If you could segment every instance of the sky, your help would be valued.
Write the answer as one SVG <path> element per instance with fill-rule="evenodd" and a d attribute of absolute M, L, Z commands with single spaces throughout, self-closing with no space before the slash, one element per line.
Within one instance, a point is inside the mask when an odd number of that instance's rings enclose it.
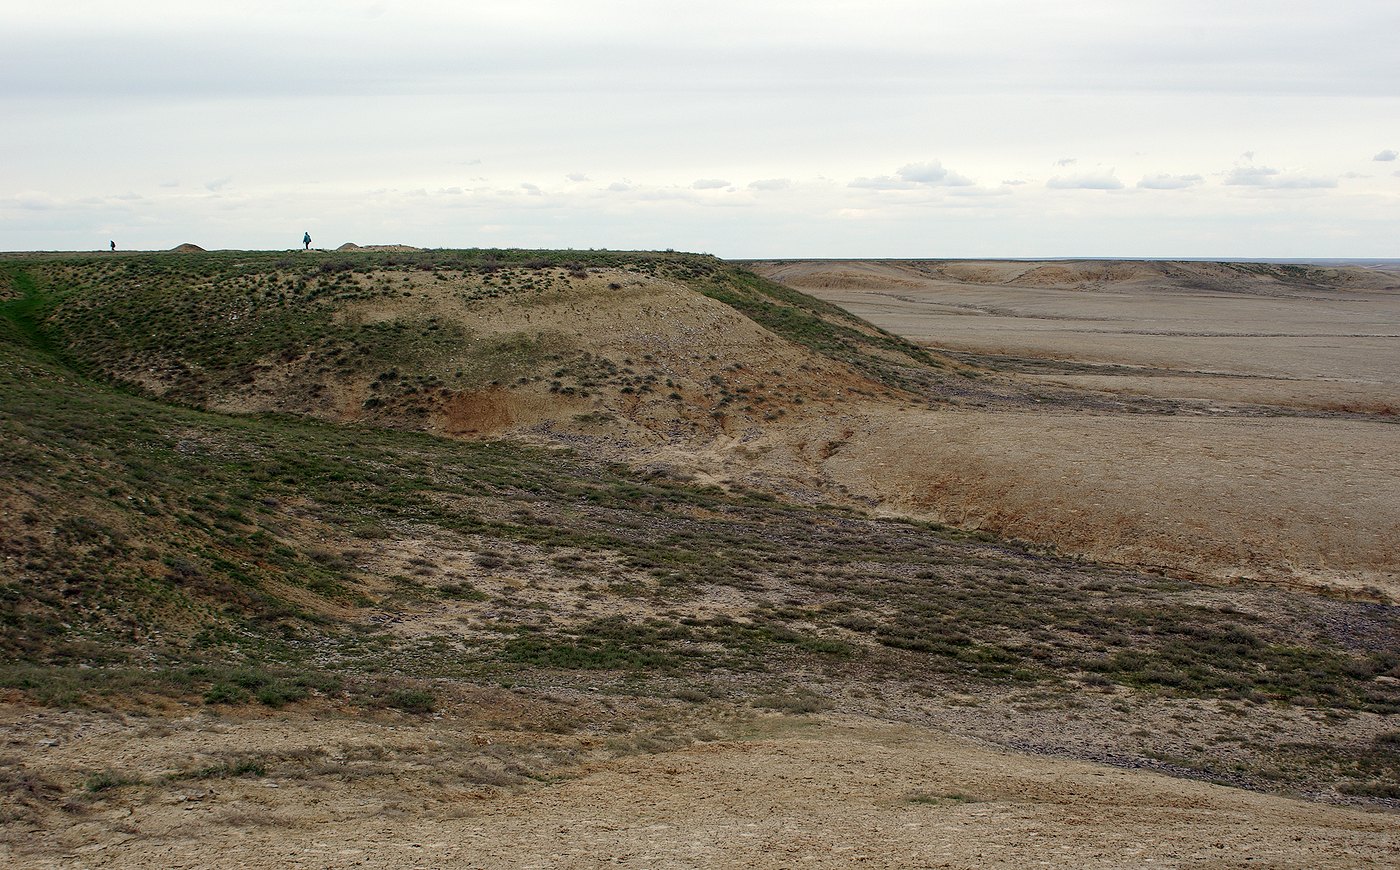
<path fill-rule="evenodd" d="M 210 248 L 291 249 L 309 231 L 317 247 L 399 243 L 430 247 L 678 249 L 731 257 L 1400 257 L 1400 4 L 1392 0 L 1084 0 L 1075 3 L 1026 0 L 709 0 L 703 3 L 631 0 L 165 2 L 0 0 L 0 250 L 166 249 L 188 241 Z"/>

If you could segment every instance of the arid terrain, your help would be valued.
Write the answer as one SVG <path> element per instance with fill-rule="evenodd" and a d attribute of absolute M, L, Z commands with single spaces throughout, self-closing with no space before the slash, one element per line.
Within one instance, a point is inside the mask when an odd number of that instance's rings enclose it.
<path fill-rule="evenodd" d="M 760 274 L 835 303 L 890 331 L 1022 384 L 1021 394 L 954 396 L 948 409 L 856 428 L 859 475 L 874 480 L 884 503 L 926 510 L 948 522 L 1047 543 L 1097 559 L 1186 570 L 1219 579 L 1260 578 L 1397 597 L 1400 588 L 1400 277 L 1389 271 L 1242 264 L 1095 262 L 806 262 L 755 263 Z"/>
<path fill-rule="evenodd" d="M 1392 866 L 1400 843 L 1400 615 L 1396 608 L 1397 494 L 1397 281 L 1381 272 L 1222 264 L 731 263 L 676 253 L 444 251 L 348 246 L 343 251 L 0 256 L 0 438 L 0 864 L 19 867 L 573 867 Z"/>
<path fill-rule="evenodd" d="M 457 719 L 418 724 L 320 718 L 312 722 L 288 717 L 143 723 L 109 721 L 46 751 L 72 765 L 195 771 L 238 765 L 240 759 L 273 759 L 253 776 L 190 776 L 165 787 L 127 786 L 119 797 L 96 800 L 71 826 L 40 832 L 6 855 L 11 865 L 41 868 L 370 867 L 592 868 L 617 865 L 659 868 L 738 867 L 1090 867 L 1165 866 L 1310 868 L 1393 866 L 1397 832 L 1394 816 L 1338 808 L 1146 773 L 1005 752 L 935 731 L 853 717 L 732 719 L 709 725 L 700 742 L 618 747 L 646 741 L 623 735 L 523 739 L 519 732 Z M 65 733 L 60 716 L 42 729 L 25 722 L 24 737 Z"/>

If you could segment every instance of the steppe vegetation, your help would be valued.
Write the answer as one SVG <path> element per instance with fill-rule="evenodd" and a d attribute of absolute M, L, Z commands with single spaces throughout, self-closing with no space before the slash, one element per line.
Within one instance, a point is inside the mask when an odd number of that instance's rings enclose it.
<path fill-rule="evenodd" d="M 726 378 L 727 359 L 706 360 L 718 381 L 688 380 L 647 358 L 587 354 L 550 332 L 480 333 L 430 306 L 387 318 L 366 312 L 433 291 L 464 305 L 530 306 L 642 277 L 720 301 L 782 339 L 845 368 L 861 393 L 909 402 L 931 386 L 982 376 L 819 302 L 706 256 L 585 252 L 445 251 L 296 257 L 242 252 L 101 257 L 13 256 L 0 265 L 0 557 L 0 682 L 8 705 L 147 721 L 202 713 L 255 718 L 273 710 L 376 727 L 444 716 L 513 731 L 515 743 L 498 751 L 342 748 L 334 757 L 288 749 L 208 751 L 196 761 L 130 760 L 120 767 L 41 769 L 11 745 L 3 812 L 10 825 L 54 825 L 123 794 L 148 801 L 192 782 L 266 776 L 384 778 L 409 765 L 441 767 L 436 787 L 508 789 L 569 776 L 585 759 L 675 748 L 739 731 L 764 717 L 846 712 L 944 728 L 1007 746 L 1149 768 L 1225 783 L 1391 807 L 1400 799 L 1400 625 L 1394 606 L 1263 587 L 1217 585 L 1095 564 L 931 523 L 871 516 L 851 506 L 796 502 L 762 489 L 708 484 L 677 467 L 640 467 L 516 440 L 464 440 L 435 434 L 425 420 L 456 395 L 511 387 L 576 398 L 606 392 L 613 402 L 641 394 L 697 412 L 763 415 L 819 400 L 820 388 L 785 370 Z M 341 418 L 209 410 L 283 363 L 289 391 L 364 389 Z M 577 414 L 575 426 L 609 426 L 620 412 L 612 405 Z M 913 792 L 909 804 L 962 804 L 967 794 Z M 790 384 L 777 399 L 760 401 L 769 385 Z"/>
<path fill-rule="evenodd" d="M 427 251 L 396 253 L 347 253 L 313 259 L 245 252 L 216 252 L 178 258 L 132 257 L 94 263 L 89 259 L 42 258 L 26 264 L 24 279 L 52 304 L 45 329 L 81 365 L 114 378 L 159 385 L 162 396 L 186 402 L 205 402 L 217 391 L 248 383 L 277 356 L 304 357 L 314 374 L 344 376 L 370 374 L 390 392 L 498 385 L 505 372 L 564 362 L 560 375 L 595 376 L 614 387 L 643 387 L 642 381 L 621 379 L 615 361 L 562 358 L 545 335 L 510 335 L 473 343 L 461 324 L 419 312 L 388 320 L 344 318 L 353 305 L 443 294 L 466 306 L 495 299 L 526 307 L 571 293 L 594 273 L 679 283 L 727 304 L 784 338 L 867 371 L 882 381 L 900 384 L 922 369 L 946 364 L 920 347 L 875 328 L 836 307 L 703 257 L 683 254 L 636 254 L 607 252 Z M 459 359 L 455 372 L 443 371 L 442 360 L 450 354 Z M 623 290 L 621 282 L 608 281 L 608 290 Z"/>

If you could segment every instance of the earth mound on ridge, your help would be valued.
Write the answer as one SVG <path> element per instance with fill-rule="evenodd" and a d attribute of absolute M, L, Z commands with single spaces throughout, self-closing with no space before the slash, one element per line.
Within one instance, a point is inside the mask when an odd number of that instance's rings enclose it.
<path fill-rule="evenodd" d="M 416 252 L 424 250 L 423 248 L 402 244 L 374 245 L 362 246 L 352 242 L 346 242 L 334 250 L 338 252 L 382 252 L 397 253 Z"/>

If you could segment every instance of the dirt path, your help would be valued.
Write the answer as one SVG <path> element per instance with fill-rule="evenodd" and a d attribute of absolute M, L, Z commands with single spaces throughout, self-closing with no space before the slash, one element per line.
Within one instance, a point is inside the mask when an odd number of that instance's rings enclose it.
<path fill-rule="evenodd" d="M 995 867 L 1062 866 L 1338 867 L 1391 866 L 1400 846 L 1400 820 L 1391 815 L 1319 805 L 1145 773 L 1001 752 L 930 730 L 845 716 L 811 720 L 776 717 L 760 721 L 757 733 L 696 743 L 684 749 L 593 763 L 560 783 L 507 790 L 434 785 L 432 765 L 404 765 L 389 774 L 357 780 L 347 776 L 235 778 L 173 788 L 123 790 L 93 806 L 80 823 L 30 831 L 0 847 L 0 862 L 18 868 L 372 867 L 570 868 Z M 159 753 L 203 743 L 312 748 L 327 745 L 441 745 L 452 723 L 414 725 L 307 721 L 288 716 L 239 723 L 220 732 L 196 729 L 122 739 L 122 754 Z M 94 734 L 67 742 L 57 754 L 90 755 L 113 749 L 113 734 Z"/>

